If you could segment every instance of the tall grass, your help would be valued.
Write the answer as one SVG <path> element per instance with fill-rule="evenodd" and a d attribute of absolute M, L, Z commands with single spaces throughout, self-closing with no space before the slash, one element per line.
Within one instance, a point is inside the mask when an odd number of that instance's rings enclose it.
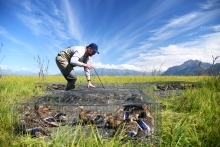
<path fill-rule="evenodd" d="M 150 94 L 154 87 L 148 87 L 144 92 L 159 102 L 159 103 L 163 105 L 162 118 L 162 132 L 160 142 L 157 144 L 148 146 L 159 146 L 163 147 L 172 146 L 193 146 L 216 147 L 220 146 L 220 79 L 216 78 L 188 76 L 170 76 L 168 77 L 162 76 L 100 76 L 101 81 L 104 83 L 110 83 L 157 82 L 177 81 L 196 82 L 200 82 L 200 86 L 196 88 L 185 90 L 181 96 L 174 95 L 166 98 L 161 98 Z M 85 137 L 82 133 L 80 126 L 71 130 L 67 129 L 65 132 L 57 131 L 55 138 L 52 140 L 46 140 L 39 138 L 31 138 L 28 136 L 18 136 L 13 134 L 13 128 L 11 108 L 14 103 L 20 102 L 42 94 L 44 92 L 40 89 L 35 87 L 36 83 L 49 82 L 65 82 L 65 79 L 61 76 L 47 76 L 45 81 L 40 80 L 38 77 L 32 76 L 4 76 L 4 81 L 0 81 L 0 105 L 1 103 L 0 111 L 1 115 L 0 120 L 0 146 L 4 147 L 11 146 L 31 146 L 35 147 L 43 146 L 41 147 L 79 146 L 95 146 L 99 147 L 106 146 L 110 147 L 123 146 L 147 146 L 140 143 L 132 143 L 129 141 L 121 143 L 120 136 L 116 136 L 111 139 L 104 139 L 100 136 L 95 128 L 91 128 L 89 136 Z M 87 82 L 84 76 L 78 76 L 78 82 Z M 91 81 L 98 84 L 99 80 L 97 77 L 93 77 Z"/>
<path fill-rule="evenodd" d="M 220 146 L 220 124 L 219 126 L 220 120 L 220 92 L 219 87 L 220 89 L 220 83 L 219 79 L 212 80 L 214 79 L 205 79 L 202 82 L 202 87 L 195 89 L 190 89 L 183 93 L 182 97 L 172 97 L 164 101 L 164 102 L 169 100 L 169 104 L 165 111 L 163 111 L 163 133 L 162 137 L 164 142 L 169 144 L 169 146 L 204 146 L 211 147 L 211 146 L 215 147 Z"/>

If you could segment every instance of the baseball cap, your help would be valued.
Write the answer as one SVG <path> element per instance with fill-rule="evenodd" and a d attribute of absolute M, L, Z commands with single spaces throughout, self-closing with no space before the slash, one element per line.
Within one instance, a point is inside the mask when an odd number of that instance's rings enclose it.
<path fill-rule="evenodd" d="M 94 53 L 98 53 L 99 54 L 98 50 L 98 46 L 94 43 L 92 43 L 88 46 L 90 47 L 96 52 Z"/>

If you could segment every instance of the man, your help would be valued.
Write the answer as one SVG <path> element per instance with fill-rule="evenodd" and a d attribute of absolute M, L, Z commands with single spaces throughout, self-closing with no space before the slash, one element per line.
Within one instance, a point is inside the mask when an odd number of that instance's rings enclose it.
<path fill-rule="evenodd" d="M 90 64 L 87 63 L 90 57 L 97 53 L 99 54 L 98 50 L 98 46 L 94 43 L 92 43 L 85 47 L 79 46 L 69 47 L 59 53 L 56 58 L 56 62 L 58 67 L 63 75 L 67 81 L 66 91 L 67 90 L 73 89 L 75 88 L 75 84 L 77 80 L 77 77 L 74 71 L 73 67 L 77 66 L 82 67 L 84 67 L 85 76 L 86 76 L 88 83 L 88 88 L 92 87 L 93 88 L 96 86 L 92 85 L 90 77 L 90 69 L 94 68 L 94 66 Z"/>

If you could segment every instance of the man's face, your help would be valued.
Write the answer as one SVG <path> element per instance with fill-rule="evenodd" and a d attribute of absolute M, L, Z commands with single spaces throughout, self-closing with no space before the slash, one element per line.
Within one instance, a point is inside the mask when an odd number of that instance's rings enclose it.
<path fill-rule="evenodd" d="M 95 55 L 95 51 L 90 47 L 88 49 L 88 55 L 91 56 Z"/>

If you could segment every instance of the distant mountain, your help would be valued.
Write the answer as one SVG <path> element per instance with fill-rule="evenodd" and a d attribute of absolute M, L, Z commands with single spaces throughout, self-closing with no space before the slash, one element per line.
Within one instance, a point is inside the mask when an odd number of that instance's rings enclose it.
<path fill-rule="evenodd" d="M 138 75 L 150 75 L 151 73 L 132 70 L 124 69 L 126 70 L 114 69 L 108 69 L 102 68 L 99 68 L 95 69 L 98 75 L 103 76 L 122 76 L 135 75 L 133 76 Z M 10 69 L 1 69 L 1 74 L 6 75 L 29 75 L 33 76 L 38 74 L 36 73 L 35 73 L 28 71 L 21 70 L 19 71 L 14 71 Z M 81 71 L 75 71 L 77 75 L 82 76 L 80 75 L 84 75 L 84 71 L 83 70 Z M 96 75 L 95 71 L 93 70 L 91 70 L 91 75 Z M 62 75 L 61 72 L 60 74 L 56 74 L 58 75 Z"/>
<path fill-rule="evenodd" d="M 162 75 L 196 75 L 200 74 L 205 75 L 215 74 L 220 72 L 220 63 L 215 64 L 212 68 L 213 68 L 213 71 L 210 71 L 210 66 L 211 68 L 212 64 L 208 63 L 201 62 L 201 64 L 199 60 L 189 60 L 180 65 L 171 67 L 166 70 Z M 199 66 L 200 63 L 200 68 Z"/>
<path fill-rule="evenodd" d="M 201 62 L 200 67 L 199 69 L 199 65 L 200 61 L 198 60 L 187 60 L 189 61 L 185 61 L 183 64 L 174 66 L 173 67 L 169 67 L 166 71 L 161 74 L 165 76 L 170 75 L 199 75 L 197 74 L 204 75 L 209 75 L 213 74 L 220 73 L 220 63 L 218 63 L 213 66 L 211 65 L 213 64 Z M 119 69 L 113 69 L 97 68 L 96 71 L 92 70 L 91 71 L 91 75 L 97 76 L 96 75 L 96 73 L 100 76 L 127 76 L 146 75 L 152 75 L 152 72 L 144 72 L 132 70 L 124 69 L 125 70 Z M 21 70 L 19 71 L 14 71 L 10 69 L 1 69 L 1 74 L 6 75 L 37 75 L 37 73 L 35 73 L 28 71 Z M 75 71 L 77 75 L 82 76 L 80 75 L 84 75 L 84 71 L 83 70 L 81 71 Z M 56 75 L 62 75 L 60 74 L 62 73 L 58 74 Z"/>
<path fill-rule="evenodd" d="M 125 69 L 124 70 L 116 69 L 112 69 L 98 68 L 99 69 L 95 69 L 98 75 L 107 76 L 112 76 L 110 75 L 117 76 L 115 75 L 119 76 L 123 76 L 136 75 L 149 75 L 150 73 L 138 71 Z M 90 72 L 94 75 L 96 75 L 95 71 L 93 70 Z"/>
<path fill-rule="evenodd" d="M 28 71 L 21 70 L 19 71 L 14 71 L 10 69 L 1 69 L 1 74 L 4 75 L 36 75 L 38 74 Z"/>
<path fill-rule="evenodd" d="M 91 75 L 92 75 L 96 76 L 96 72 L 99 76 L 127 76 L 131 75 L 129 76 L 135 75 L 133 76 L 138 75 L 149 75 L 152 73 L 150 72 L 144 72 L 132 70 L 124 69 L 125 70 L 115 69 L 108 69 L 102 68 L 98 68 L 94 70 L 91 70 Z M 84 75 L 84 71 L 75 71 L 77 75 Z M 59 74 L 57 75 L 62 75 L 60 74 Z"/>

